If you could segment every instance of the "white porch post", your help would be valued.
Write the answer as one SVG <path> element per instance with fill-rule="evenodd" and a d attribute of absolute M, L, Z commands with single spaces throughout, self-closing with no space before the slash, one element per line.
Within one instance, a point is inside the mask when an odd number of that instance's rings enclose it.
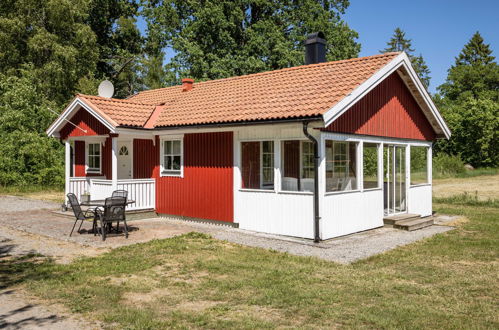
<path fill-rule="evenodd" d="M 117 190 L 117 180 L 118 182 L 117 176 L 117 172 L 118 172 L 117 168 L 118 164 L 117 165 L 118 145 L 117 136 L 112 136 L 112 185 L 112 189 L 113 191 Z"/>
<path fill-rule="evenodd" d="M 67 203 L 67 199 L 66 195 L 70 192 L 70 173 L 71 167 L 70 169 L 71 163 L 71 150 L 70 141 L 66 139 L 65 144 L 65 200 Z"/>

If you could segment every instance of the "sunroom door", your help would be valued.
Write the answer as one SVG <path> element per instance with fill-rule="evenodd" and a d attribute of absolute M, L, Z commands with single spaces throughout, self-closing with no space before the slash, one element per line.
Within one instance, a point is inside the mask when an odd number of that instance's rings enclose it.
<path fill-rule="evenodd" d="M 395 145 L 384 145 L 384 211 L 385 215 L 391 215 L 406 212 L 407 208 L 406 195 L 406 165 L 405 163 L 406 147 Z"/>

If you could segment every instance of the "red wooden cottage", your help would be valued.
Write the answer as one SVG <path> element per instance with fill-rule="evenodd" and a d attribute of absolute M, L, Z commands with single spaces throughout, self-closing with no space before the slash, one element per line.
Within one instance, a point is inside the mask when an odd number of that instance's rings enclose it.
<path fill-rule="evenodd" d="M 87 190 L 93 199 L 108 197 L 114 189 L 125 189 L 136 202 L 131 209 L 151 209 L 162 215 L 227 222 L 248 230 L 315 239 L 326 239 L 382 226 L 384 216 L 406 212 L 429 216 L 432 212 L 432 176 L 431 172 L 432 142 L 438 138 L 449 138 L 450 132 L 412 67 L 406 53 L 389 53 L 380 55 L 332 62 L 322 62 L 273 71 L 203 82 L 184 79 L 182 85 L 141 92 L 125 100 L 78 94 L 46 132 L 66 143 L 66 193 L 72 192 L 79 196 Z M 308 41 L 308 51 L 313 52 L 320 39 Z M 310 62 L 316 56 L 308 56 Z"/>

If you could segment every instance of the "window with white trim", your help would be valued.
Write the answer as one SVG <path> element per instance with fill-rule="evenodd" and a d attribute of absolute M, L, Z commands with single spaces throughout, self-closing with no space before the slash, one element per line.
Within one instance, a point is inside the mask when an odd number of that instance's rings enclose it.
<path fill-rule="evenodd" d="M 180 176 L 182 173 L 183 160 L 182 143 L 182 139 L 172 139 L 170 140 L 163 140 L 162 143 L 161 168 L 161 174 L 165 176 Z"/>
<path fill-rule="evenodd" d="M 326 143 L 326 192 L 339 191 L 346 191 L 358 189 L 357 178 L 357 149 L 358 143 L 354 142 L 335 141 L 327 140 Z"/>
<path fill-rule="evenodd" d="M 255 189 L 274 190 L 274 141 L 249 141 L 247 142 L 241 142 L 241 170 L 242 180 L 241 187 L 244 189 Z"/>
<path fill-rule="evenodd" d="M 365 142 L 363 145 L 363 185 L 364 189 L 372 189 L 380 187 L 379 183 L 378 166 L 378 160 L 380 149 L 380 145 L 375 143 L 369 143 Z"/>
<path fill-rule="evenodd" d="M 99 143 L 89 143 L 88 145 L 87 158 L 87 172 L 101 173 L 101 144 Z"/>
<path fill-rule="evenodd" d="M 428 152 L 429 148 L 424 146 L 410 146 L 410 184 L 412 185 L 425 184 L 429 183 L 428 166 Z"/>
<path fill-rule="evenodd" d="M 281 142 L 281 187 L 282 191 L 292 191 L 313 192 L 314 186 L 314 149 L 313 145 L 310 141 L 298 140 L 287 140 Z"/>

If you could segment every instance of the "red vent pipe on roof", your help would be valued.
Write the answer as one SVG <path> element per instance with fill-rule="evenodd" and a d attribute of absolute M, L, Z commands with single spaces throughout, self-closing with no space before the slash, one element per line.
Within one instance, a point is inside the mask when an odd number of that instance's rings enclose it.
<path fill-rule="evenodd" d="M 189 78 L 186 78 L 182 79 L 182 91 L 188 91 L 192 89 L 193 87 L 194 79 Z"/>

